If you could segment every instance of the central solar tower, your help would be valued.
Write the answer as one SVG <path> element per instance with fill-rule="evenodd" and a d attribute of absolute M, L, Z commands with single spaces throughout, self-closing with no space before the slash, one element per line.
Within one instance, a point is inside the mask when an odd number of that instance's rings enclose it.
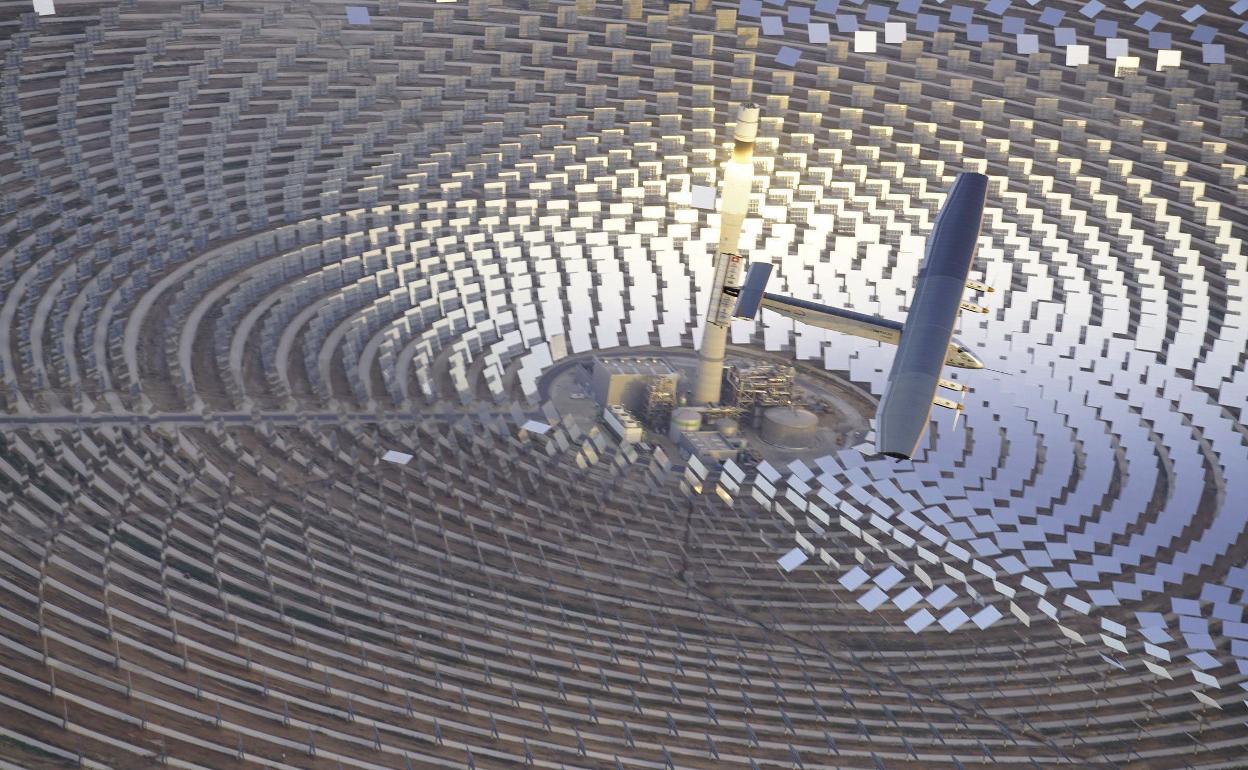
<path fill-rule="evenodd" d="M 732 157 L 725 165 L 723 189 L 720 201 L 720 237 L 715 257 L 714 276 L 708 303 L 705 328 L 699 353 L 698 371 L 692 402 L 696 405 L 714 405 L 720 402 L 723 367 L 728 330 L 732 321 L 734 298 L 725 294 L 723 288 L 739 286 L 743 262 L 737 248 L 743 222 L 748 210 L 753 174 L 753 154 L 759 119 L 759 107 L 748 102 L 739 108 L 733 136 L 734 142 Z"/>

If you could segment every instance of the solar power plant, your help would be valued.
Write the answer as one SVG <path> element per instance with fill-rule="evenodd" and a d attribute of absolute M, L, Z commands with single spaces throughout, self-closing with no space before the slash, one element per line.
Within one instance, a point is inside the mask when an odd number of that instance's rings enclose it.
<path fill-rule="evenodd" d="M 1248 136 L 1248 0 L 347 0 L 5 0 L 0 18 L 0 768 L 694 768 L 888 770 L 999 768 L 1248 769 Z M 796 452 L 756 440 L 748 423 L 681 406 L 712 304 L 724 182 L 740 106 L 758 107 L 749 199 L 736 257 L 773 266 L 768 291 L 897 321 L 907 319 L 928 235 L 958 173 L 985 174 L 989 184 L 970 281 L 990 288 L 954 329 L 984 369 L 951 370 L 962 419 L 937 409 L 912 460 L 874 454 L 869 417 L 887 386 L 895 349 L 767 312 L 729 322 L 728 357 L 769 362 L 803 394 L 822 382 L 864 405 L 861 425 Z M 613 433 L 586 385 L 594 356 L 650 357 L 681 378 L 677 396 L 652 388 L 630 429 L 674 408 L 672 436 L 692 424 L 691 455 L 650 424 L 640 442 Z"/>

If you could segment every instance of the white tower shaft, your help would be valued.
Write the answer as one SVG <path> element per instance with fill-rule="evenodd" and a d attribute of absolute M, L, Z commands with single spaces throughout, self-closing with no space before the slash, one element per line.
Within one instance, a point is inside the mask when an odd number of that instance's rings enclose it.
<path fill-rule="evenodd" d="M 714 274 L 699 357 L 698 373 L 692 402 L 698 405 L 712 405 L 720 402 L 723 366 L 728 332 L 732 318 L 731 298 L 724 294 L 723 288 L 739 286 L 743 262 L 737 251 L 740 234 L 748 208 L 753 172 L 752 158 L 759 118 L 759 108 L 752 104 L 744 104 L 739 108 L 734 134 L 733 156 L 725 165 L 723 186 L 720 202 L 720 237 L 715 257 Z"/>

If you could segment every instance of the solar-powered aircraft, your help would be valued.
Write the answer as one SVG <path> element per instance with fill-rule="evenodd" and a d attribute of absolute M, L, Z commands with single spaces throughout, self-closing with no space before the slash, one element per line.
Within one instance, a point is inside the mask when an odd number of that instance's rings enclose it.
<path fill-rule="evenodd" d="M 876 415 L 876 452 L 898 459 L 910 459 L 917 450 L 931 416 L 932 406 L 948 407 L 960 415 L 964 404 L 938 395 L 938 388 L 961 393 L 965 399 L 966 385 L 942 378 L 942 365 L 972 369 L 984 368 L 983 363 L 953 335 L 953 327 L 961 311 L 988 312 L 964 300 L 964 290 L 993 291 L 989 286 L 967 279 L 980 232 L 987 187 L 987 176 L 970 172 L 958 174 L 927 241 L 923 262 L 905 324 L 763 291 L 772 270 L 771 264 L 752 263 L 740 288 L 724 288 L 725 293 L 737 295 L 734 317 L 753 318 L 762 307 L 808 324 L 899 346 Z"/>

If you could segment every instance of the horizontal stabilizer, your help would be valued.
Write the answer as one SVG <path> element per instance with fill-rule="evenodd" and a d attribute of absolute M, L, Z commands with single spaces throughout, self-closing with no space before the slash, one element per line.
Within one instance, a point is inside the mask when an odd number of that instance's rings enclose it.
<path fill-rule="evenodd" d="M 737 303 L 733 315 L 738 318 L 752 318 L 756 316 L 764 295 L 765 289 L 773 267 L 770 263 L 755 262 L 750 264 L 743 283 L 739 290 Z"/>

